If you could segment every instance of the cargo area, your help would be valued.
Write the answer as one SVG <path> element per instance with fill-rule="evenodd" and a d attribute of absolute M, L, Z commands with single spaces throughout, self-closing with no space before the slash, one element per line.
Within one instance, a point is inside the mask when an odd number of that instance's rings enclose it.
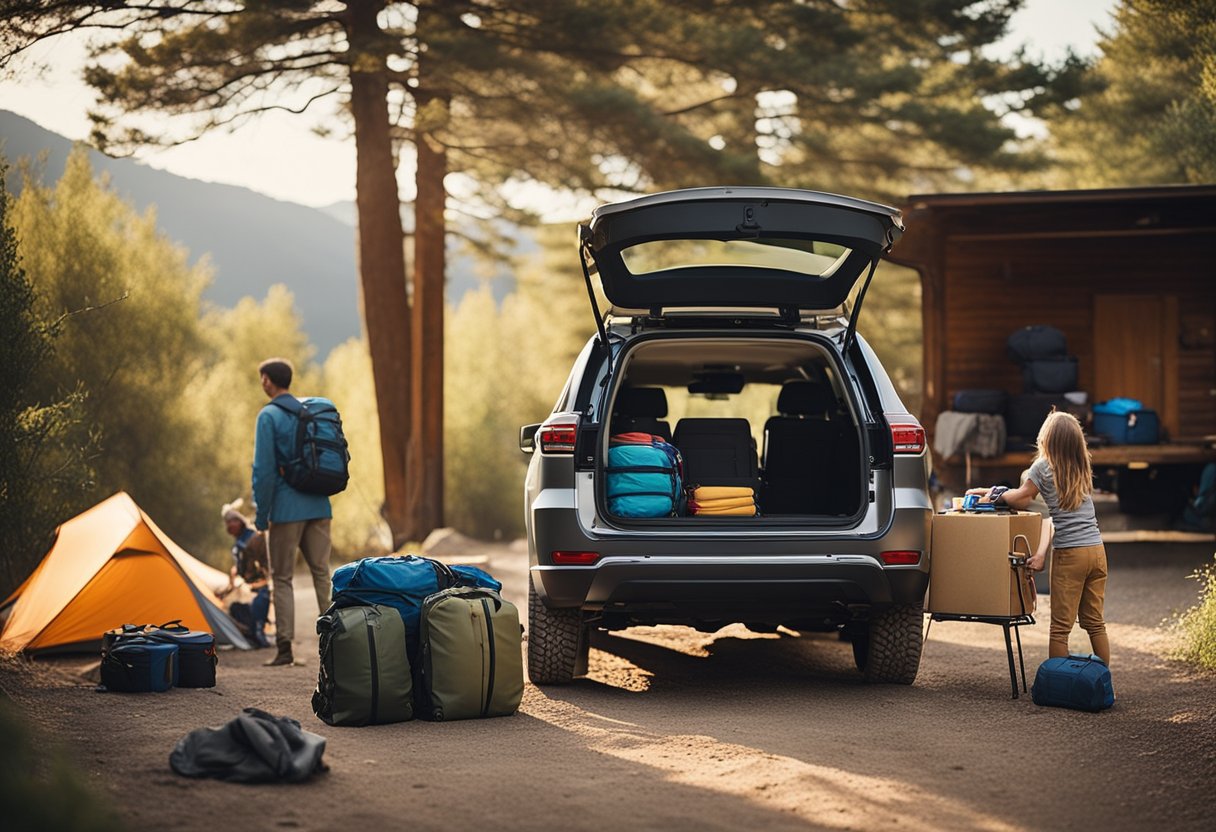
<path fill-rule="evenodd" d="M 863 475 L 867 467 L 857 406 L 828 348 L 807 337 L 694 337 L 644 339 L 621 359 L 603 440 L 606 463 L 598 480 L 602 507 L 615 524 L 805 522 L 843 526 L 861 514 L 864 506 Z M 666 515 L 630 516 L 630 501 L 620 499 L 622 479 L 634 473 L 612 463 L 626 458 L 618 447 L 623 434 L 658 436 L 677 450 L 682 461 L 679 498 Z M 652 486 L 665 487 L 663 471 L 648 471 L 628 488 L 649 494 Z M 629 451 L 629 459 L 662 462 L 660 453 L 648 460 Z"/>

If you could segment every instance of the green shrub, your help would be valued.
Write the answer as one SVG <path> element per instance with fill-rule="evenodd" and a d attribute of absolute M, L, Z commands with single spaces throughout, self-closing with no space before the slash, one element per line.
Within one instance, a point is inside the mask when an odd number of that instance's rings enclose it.
<path fill-rule="evenodd" d="M 1172 627 L 1181 635 L 1181 642 L 1173 654 L 1175 658 L 1194 663 L 1206 669 L 1216 670 L 1216 564 L 1208 564 L 1192 573 L 1189 578 L 1199 581 L 1201 585 L 1199 602 L 1178 616 Z"/>

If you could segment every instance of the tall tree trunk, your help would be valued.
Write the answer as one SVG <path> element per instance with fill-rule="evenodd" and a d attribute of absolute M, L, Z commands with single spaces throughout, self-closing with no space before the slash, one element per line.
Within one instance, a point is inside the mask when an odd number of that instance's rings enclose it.
<path fill-rule="evenodd" d="M 380 432 L 385 498 L 383 513 L 397 544 L 409 532 L 406 480 L 411 413 L 411 319 L 406 284 L 404 241 L 387 102 L 388 84 L 377 42 L 383 37 L 376 20 L 380 3 L 351 4 L 350 45 L 357 58 L 351 65 L 351 104 L 357 150 L 356 199 L 358 218 L 358 250 L 362 308 L 372 365 Z"/>
<path fill-rule="evenodd" d="M 409 505 L 412 536 L 420 540 L 443 523 L 444 470 L 443 465 L 445 265 L 446 150 L 424 131 L 419 129 L 415 141 L 417 156 L 413 282 L 413 428 L 408 481 L 411 487 Z M 422 124 L 443 123 L 447 105 L 446 99 L 419 94 L 416 98 Z"/>

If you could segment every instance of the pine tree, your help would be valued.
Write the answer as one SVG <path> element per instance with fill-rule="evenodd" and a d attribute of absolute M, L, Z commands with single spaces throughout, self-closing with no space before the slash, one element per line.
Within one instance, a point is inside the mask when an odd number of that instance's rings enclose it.
<path fill-rule="evenodd" d="M 1061 112 L 1050 124 L 1064 161 L 1071 164 L 1069 184 L 1089 187 L 1216 182 L 1216 6 L 1206 0 L 1124 0 L 1114 13 L 1114 28 L 1098 43 L 1102 54 L 1093 71 L 1095 89 L 1082 96 L 1075 107 Z"/>

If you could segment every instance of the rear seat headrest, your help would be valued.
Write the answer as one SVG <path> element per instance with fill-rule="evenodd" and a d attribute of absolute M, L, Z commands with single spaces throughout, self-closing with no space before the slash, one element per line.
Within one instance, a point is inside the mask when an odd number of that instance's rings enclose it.
<path fill-rule="evenodd" d="M 623 416 L 646 417 L 661 419 L 667 416 L 668 410 L 665 393 L 663 389 L 656 387 L 625 387 L 618 391 L 614 408 L 616 413 Z"/>
<path fill-rule="evenodd" d="M 785 415 L 816 415 L 835 411 L 837 407 L 837 399 L 830 386 L 812 381 L 797 380 L 784 383 L 777 402 L 777 411 Z"/>

